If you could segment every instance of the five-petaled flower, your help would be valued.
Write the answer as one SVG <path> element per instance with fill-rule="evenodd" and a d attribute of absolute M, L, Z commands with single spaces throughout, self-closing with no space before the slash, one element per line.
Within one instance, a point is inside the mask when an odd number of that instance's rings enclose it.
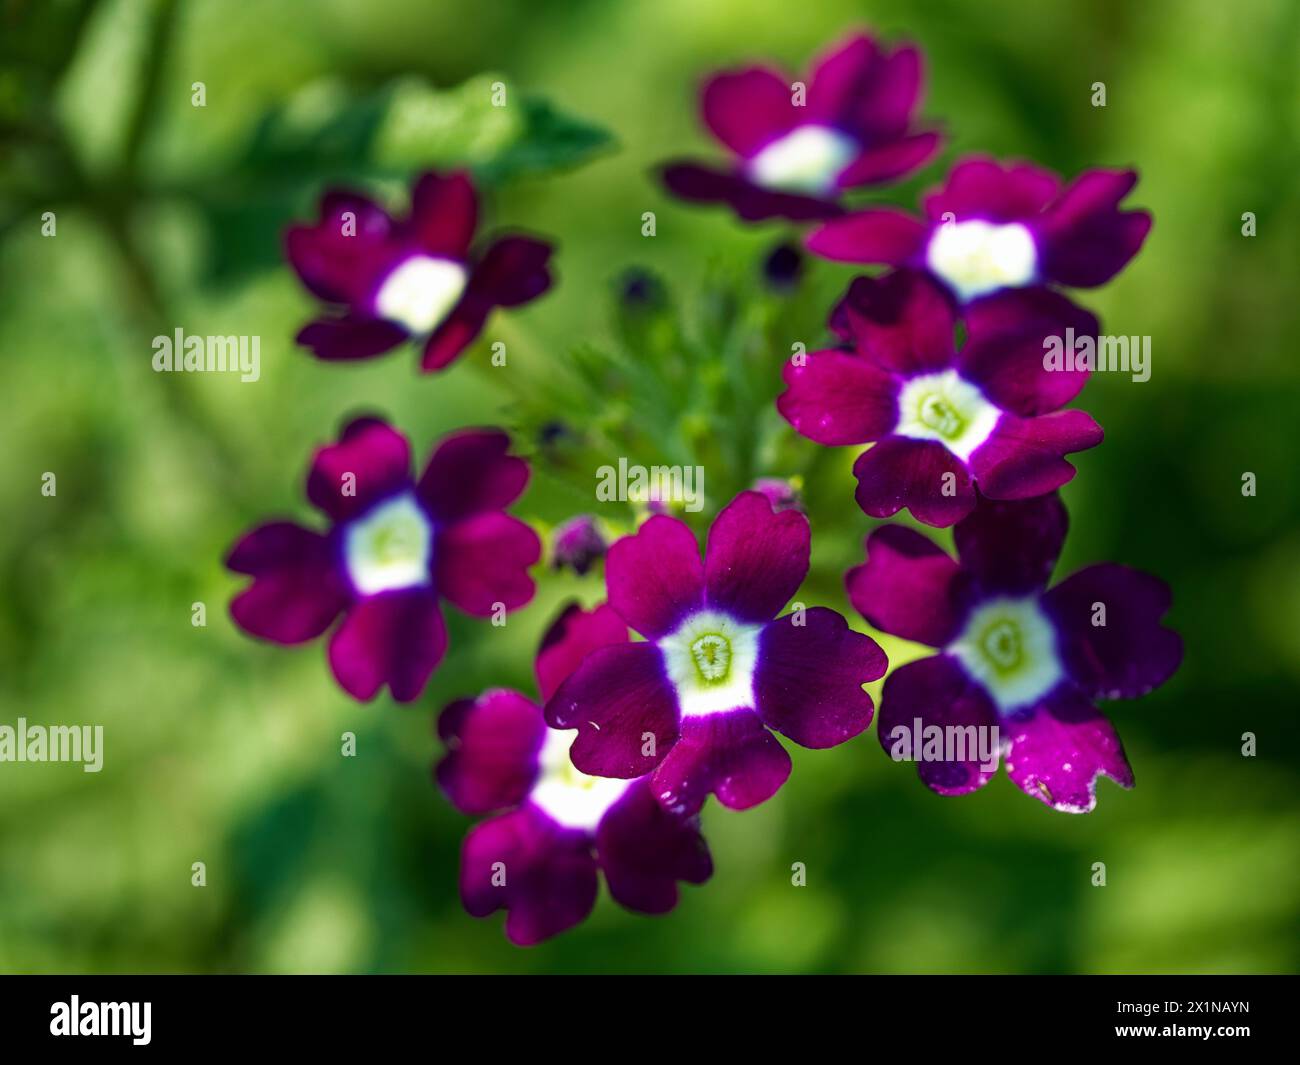
<path fill-rule="evenodd" d="M 289 521 L 276 521 L 253 529 L 235 544 L 225 564 L 232 570 L 254 578 L 230 603 L 233 620 L 250 634 L 282 644 L 296 644 L 320 636 L 343 614 L 328 643 L 328 658 L 337 682 L 355 698 L 369 701 L 386 684 L 397 701 L 417 699 L 447 649 L 447 631 L 438 600 L 444 598 L 470 615 L 485 617 L 527 605 L 535 590 L 527 569 L 541 558 L 541 541 L 527 524 L 503 512 L 524 490 L 530 472 L 524 460 L 508 454 L 509 437 L 497 430 L 461 430 L 440 441 L 418 481 L 412 480 L 408 439 L 380 419 L 365 417 L 347 424 L 338 442 L 317 450 L 307 481 L 307 497 L 334 523 L 327 532 L 318 532 Z"/>
<path fill-rule="evenodd" d="M 721 168 L 693 162 L 676 162 L 664 168 L 663 179 L 671 192 L 687 200 L 728 203 L 744 219 L 752 221 L 775 217 L 802 220 L 831 218 L 842 212 L 837 200 L 845 189 L 895 180 L 925 163 L 940 146 L 939 134 L 915 128 L 912 116 L 921 96 L 921 62 L 919 52 L 909 44 L 886 52 L 868 35 L 860 34 L 839 43 L 814 62 L 808 85 L 797 83 L 769 67 L 759 66 L 714 75 L 702 88 L 702 119 L 719 141 L 737 157 L 731 166 Z"/>
<path fill-rule="evenodd" d="M 646 640 L 602 649 L 591 653 L 545 704 L 546 721 L 553 727 L 579 730 L 570 752 L 574 765 L 587 774 L 627 779 L 649 775 L 653 794 L 670 812 L 690 814 L 697 812 L 710 792 L 732 809 L 745 809 L 771 797 L 790 775 L 791 759 L 769 728 L 808 748 L 831 748 L 866 729 L 875 707 L 862 685 L 883 675 L 887 659 L 874 640 L 850 629 L 841 615 L 827 608 L 801 608 L 776 618 L 801 585 L 809 567 L 810 535 L 808 519 L 795 509 L 777 513 L 760 493 L 743 491 L 718 516 L 710 530 L 703 563 L 694 534 L 684 522 L 662 515 L 648 519 L 635 534 L 612 544 L 605 563 L 608 604 Z"/>
<path fill-rule="evenodd" d="M 831 220 L 808 235 L 807 246 L 816 254 L 838 261 L 905 266 L 929 272 L 959 304 L 968 304 L 997 291 L 1045 286 L 1094 288 L 1110 280 L 1138 253 L 1152 225 L 1151 214 L 1143 210 L 1121 211 L 1119 205 L 1138 181 L 1135 171 L 1088 170 L 1063 189 L 1056 174 L 1024 162 L 1002 165 L 986 157 L 970 157 L 956 164 L 945 185 L 924 198 L 926 220 L 889 208 L 873 208 Z"/>
<path fill-rule="evenodd" d="M 596 778 L 577 771 L 568 755 L 575 733 L 548 728 L 539 706 L 516 691 L 497 689 L 449 705 L 440 716 L 438 730 L 449 751 L 435 769 L 438 782 L 455 807 L 468 815 L 497 814 L 470 830 L 462 849 L 461 896 L 468 913 L 482 918 L 501 908 L 507 909 L 506 936 L 517 945 L 532 945 L 582 921 L 593 910 L 600 870 L 613 897 L 626 908 L 652 914 L 668 913 L 678 902 L 678 880 L 699 885 L 713 873 L 710 855 L 699 833 L 698 819 L 670 814 L 654 800 L 647 777 L 633 780 Z M 592 650 L 627 644 L 628 630 L 618 615 L 604 604 L 587 613 L 575 605 L 565 610 L 543 639 L 535 665 L 541 698 L 546 699 Z"/>
<path fill-rule="evenodd" d="M 919 776 L 928 787 L 945 796 L 980 789 L 996 771 L 996 763 L 980 763 L 970 737 L 979 729 L 998 728 L 1000 752 L 1012 781 L 1028 794 L 1063 812 L 1088 812 L 1094 807 L 1097 776 L 1107 775 L 1125 787 L 1133 786 L 1133 774 L 1112 724 L 1094 707 L 1094 699 L 1136 698 L 1152 690 L 1174 674 L 1183 656 L 1180 636 L 1159 624 L 1171 603 L 1167 585 L 1148 574 L 1115 564 L 1090 565 L 1048 589 L 1047 583 L 1065 537 L 1068 518 L 1056 493 L 1025 502 L 984 501 L 954 528 L 957 561 L 919 532 L 894 524 L 879 528 L 868 537 L 866 563 L 850 570 L 845 581 L 853 604 L 876 629 L 940 649 L 938 654 L 897 667 L 885 682 L 877 727 L 880 744 L 890 752 L 914 726 L 961 729 L 964 742 L 943 750 L 941 758 L 918 761 Z"/>
<path fill-rule="evenodd" d="M 356 360 L 377 356 L 413 337 L 423 345 L 422 369 L 427 372 L 447 367 L 480 333 L 494 307 L 524 304 L 546 291 L 551 282 L 548 265 L 552 249 L 548 243 L 519 235 L 500 238 L 479 252 L 470 250 L 478 219 L 477 195 L 468 176 L 460 171 L 444 175 L 432 172 L 422 175 L 413 186 L 410 219 L 395 219 L 363 194 L 334 190 L 323 195 L 317 224 L 291 226 L 284 237 L 288 259 L 310 292 L 333 306 L 328 313 L 304 326 L 296 339 L 322 360 Z"/>
<path fill-rule="evenodd" d="M 784 368 L 787 389 L 777 400 L 778 409 L 798 432 L 824 445 L 875 443 L 856 460 L 857 502 L 868 515 L 884 519 L 906 506 L 920 522 L 943 528 L 965 517 L 976 503 L 976 489 L 994 499 L 1024 499 L 1050 492 L 1072 478 L 1076 470 L 1063 456 L 1097 445 L 1103 431 L 1084 410 L 1058 410 L 1078 393 L 1089 376 L 1086 368 L 1048 369 L 1043 362 L 1046 339 L 1095 336 L 1097 320 L 1058 294 L 1044 289 L 1015 290 L 989 297 L 965 308 L 965 342 L 958 353 L 954 340 L 955 310 L 943 291 L 922 272 L 900 269 L 880 278 L 857 278 L 832 314 L 830 326 L 849 347 L 797 355 Z"/>

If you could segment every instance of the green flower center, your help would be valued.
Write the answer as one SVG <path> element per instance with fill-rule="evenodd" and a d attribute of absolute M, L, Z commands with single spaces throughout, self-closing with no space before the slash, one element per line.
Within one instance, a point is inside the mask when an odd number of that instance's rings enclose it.
<path fill-rule="evenodd" d="M 1014 622 L 1007 620 L 1000 620 L 989 626 L 979 637 L 979 644 L 994 669 L 999 673 L 1006 674 L 1014 672 L 1023 664 L 1024 658 L 1023 642 L 1020 628 Z"/>
<path fill-rule="evenodd" d="M 729 675 L 732 656 L 731 642 L 725 636 L 715 633 L 707 633 L 697 637 L 690 645 L 691 656 L 700 679 L 705 683 L 714 684 L 725 682 Z"/>
<path fill-rule="evenodd" d="M 919 422 L 947 440 L 957 440 L 965 431 L 967 422 L 955 405 L 944 395 L 937 393 L 931 393 L 921 398 L 917 415 Z"/>
<path fill-rule="evenodd" d="M 350 575 L 359 592 L 367 595 L 389 590 L 428 584 L 434 532 L 431 523 L 411 494 L 406 493 L 382 503 L 348 525 L 345 534 L 345 560 Z"/>
<path fill-rule="evenodd" d="M 387 565 L 413 561 L 423 553 L 427 539 L 427 531 L 412 518 L 403 517 L 375 529 L 370 545 L 373 560 L 380 565 Z"/>
<path fill-rule="evenodd" d="M 1000 710 L 1006 711 L 1030 704 L 1051 690 L 1064 675 L 1057 651 L 1057 636 L 1054 624 L 1043 611 L 1036 596 L 1002 597 L 986 600 L 974 608 L 963 630 L 946 650 L 956 657 L 971 678 L 984 687 Z"/>

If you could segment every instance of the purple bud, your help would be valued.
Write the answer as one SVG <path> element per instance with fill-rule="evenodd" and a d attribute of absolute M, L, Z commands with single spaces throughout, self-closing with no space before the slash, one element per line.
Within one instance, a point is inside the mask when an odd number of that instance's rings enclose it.
<path fill-rule="evenodd" d="M 558 526 L 554 532 L 552 546 L 552 567 L 557 570 L 569 568 L 579 575 L 585 575 L 595 562 L 605 554 L 607 544 L 594 518 L 588 515 L 579 515 Z"/>
<path fill-rule="evenodd" d="M 767 256 L 763 268 L 764 277 L 771 288 L 779 293 L 788 293 L 797 286 L 803 269 L 803 255 L 797 246 L 787 242 L 779 245 Z"/>
<path fill-rule="evenodd" d="M 802 497 L 797 487 L 791 481 L 780 478 L 760 478 L 754 482 L 752 489 L 763 495 L 777 512 L 791 509 L 802 510 Z"/>

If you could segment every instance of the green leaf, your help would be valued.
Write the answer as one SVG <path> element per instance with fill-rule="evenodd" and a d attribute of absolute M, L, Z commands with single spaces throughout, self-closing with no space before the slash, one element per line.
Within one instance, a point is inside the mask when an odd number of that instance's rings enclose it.
<path fill-rule="evenodd" d="M 409 180 L 424 169 L 469 168 L 482 185 L 496 185 L 523 175 L 534 176 L 573 168 L 614 145 L 614 138 L 603 129 L 559 111 L 544 100 L 519 93 L 497 76 L 483 73 L 452 89 L 436 89 L 420 78 L 405 78 L 363 95 L 352 94 L 335 82 L 313 83 L 267 113 L 257 124 L 243 158 L 218 179 L 174 191 L 194 197 L 206 214 L 213 237 L 211 279 L 228 279 L 255 268 L 270 266 L 279 260 L 278 230 L 309 209 L 322 188 L 331 184 L 385 186 L 400 202 Z"/>

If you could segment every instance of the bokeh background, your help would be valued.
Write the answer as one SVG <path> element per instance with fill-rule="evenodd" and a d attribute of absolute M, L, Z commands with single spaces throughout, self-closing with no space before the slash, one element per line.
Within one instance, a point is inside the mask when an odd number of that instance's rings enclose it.
<path fill-rule="evenodd" d="M 1130 2 L 670 0 L 568 2 L 7 0 L 0 8 L 0 722 L 103 724 L 106 768 L 0 764 L 0 969 L 7 971 L 1294 972 L 1300 852 L 1296 751 L 1300 638 L 1300 369 L 1296 288 L 1300 222 L 1300 6 L 1289 0 Z M 769 292 L 757 267 L 786 231 L 670 202 L 647 173 L 664 157 L 713 152 L 695 116 L 698 79 L 718 66 L 768 57 L 796 72 L 827 42 L 856 25 L 920 42 L 929 62 L 927 114 L 951 133 L 943 159 L 882 197 L 907 206 L 963 151 L 1026 157 L 1070 175 L 1092 165 L 1135 165 L 1156 227 L 1140 257 L 1106 290 L 1079 295 L 1111 332 L 1153 336 L 1151 381 L 1097 374 L 1080 399 L 1107 431 L 1064 494 L 1074 522 L 1059 574 L 1107 558 L 1160 573 L 1171 585 L 1187 658 L 1173 682 L 1143 700 L 1110 704 L 1139 782 L 1130 793 L 1104 780 L 1091 816 L 1057 815 L 1000 778 L 977 795 L 944 801 L 883 755 L 873 731 L 830 752 L 794 751 L 794 776 L 773 801 L 744 814 L 705 808 L 717 874 L 664 919 L 628 915 L 603 896 L 589 922 L 537 949 L 510 947 L 499 922 L 466 917 L 456 896 L 458 845 L 468 825 L 431 786 L 434 714 L 450 698 L 501 684 L 532 692 L 531 653 L 560 603 L 600 598 L 601 580 L 539 571 L 539 596 L 502 629 L 451 617 L 452 651 L 418 703 L 356 705 L 329 678 L 320 641 L 292 651 L 253 642 L 231 626 L 225 607 L 239 583 L 220 564 L 235 536 L 269 514 L 314 520 L 301 492 L 308 456 L 357 409 L 384 411 L 411 435 L 421 460 L 438 434 L 463 424 L 509 424 L 540 468 L 517 511 L 540 527 L 595 509 L 593 461 L 665 462 L 669 441 L 706 461 L 711 513 L 755 473 L 802 476 L 814 532 L 814 570 L 801 598 L 848 611 L 841 580 L 872 524 L 852 503 L 851 449 L 830 453 L 793 438 L 770 410 L 791 339 L 820 344 L 824 311 L 852 271 L 811 263 L 793 294 Z M 543 301 L 495 319 L 486 339 L 447 373 L 417 379 L 412 349 L 364 365 L 320 366 L 291 343 L 313 305 L 279 257 L 279 230 L 344 177 L 395 200 L 422 163 L 471 162 L 485 179 L 490 221 L 555 236 L 560 283 Z M 151 373 L 151 337 L 179 326 L 188 332 L 261 336 L 262 380 Z M 478 104 L 496 77 L 554 104 L 553 122 L 526 144 Z M 620 292 L 630 266 L 651 269 L 670 293 L 669 326 L 638 329 Z M 548 469 L 536 434 L 552 412 L 586 446 Z M 488 340 L 508 340 L 509 366 L 491 367 Z M 566 391 L 577 367 L 606 388 Z M 342 732 L 357 733 L 358 757 L 340 757 Z M 58 473 L 57 497 L 40 496 L 42 472 Z M 207 887 L 190 886 L 192 862 L 206 862 Z M 641 236 L 642 212 L 657 212 L 657 236 Z M 791 886 L 791 863 L 806 863 L 807 887 Z M 39 232 L 45 210 L 57 213 L 57 237 Z M 195 601 L 207 603 L 207 627 L 190 625 Z M 206 83 L 206 108 L 190 105 L 193 82 Z M 1258 756 L 1242 757 L 1242 733 L 1257 735 Z M 1107 107 L 1090 105 L 1095 81 L 1107 84 Z M 1241 235 L 1244 211 L 1257 214 L 1258 236 Z M 1107 886 L 1090 884 L 1095 861 L 1107 863 Z M 1258 475 L 1258 495 L 1242 497 L 1245 471 Z M 895 662 L 919 649 L 888 640 Z"/>

